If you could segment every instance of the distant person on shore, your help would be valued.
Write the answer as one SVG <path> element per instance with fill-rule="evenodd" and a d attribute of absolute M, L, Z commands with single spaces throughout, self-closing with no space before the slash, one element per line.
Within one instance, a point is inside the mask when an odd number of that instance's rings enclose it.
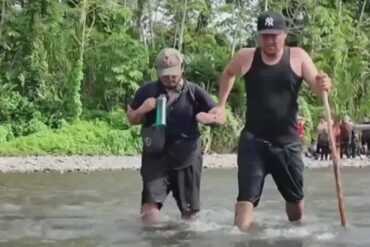
<path fill-rule="evenodd" d="M 369 154 L 370 148 L 370 129 L 364 129 L 366 130 L 362 130 L 361 137 L 361 141 L 362 147 L 364 151 L 365 154 Z M 361 124 L 365 124 L 370 125 L 370 119 L 369 117 L 365 117 L 363 123 Z"/>
<path fill-rule="evenodd" d="M 177 50 L 170 48 L 165 48 L 157 55 L 155 63 L 158 75 L 158 80 L 147 83 L 136 91 L 132 103 L 128 106 L 127 117 L 131 124 L 142 124 L 143 147 L 141 173 L 143 185 L 141 200 L 141 213 L 143 221 L 147 223 L 157 223 L 160 219 L 159 212 L 169 192 L 171 191 L 184 220 L 193 220 L 197 218 L 200 207 L 200 193 L 201 175 L 203 160 L 202 154 L 200 132 L 198 122 L 204 124 L 221 124 L 226 120 L 219 115 L 208 113 L 215 103 L 207 92 L 198 85 L 183 78 L 184 66 L 183 55 Z M 160 95 L 166 112 L 164 119 L 166 125 L 156 129 L 156 107 L 160 106 L 159 100 Z"/>
<path fill-rule="evenodd" d="M 355 131 L 353 128 L 352 132 L 352 136 L 350 144 L 350 157 L 352 158 L 356 158 L 356 157 L 361 155 L 362 153 L 362 148 L 358 131 Z"/>
<path fill-rule="evenodd" d="M 343 158 L 343 155 L 346 155 L 346 158 L 350 158 L 351 154 L 351 146 L 350 146 L 352 138 L 353 132 L 353 125 L 348 115 L 344 116 L 344 117 L 340 126 L 341 140 L 341 147 L 340 158 Z"/>
<path fill-rule="evenodd" d="M 317 141 L 313 138 L 310 143 L 309 147 L 307 149 L 306 153 L 306 157 L 313 158 L 311 159 L 316 159 L 318 155 L 317 152 Z"/>
<path fill-rule="evenodd" d="M 321 159 L 322 160 L 327 160 L 330 152 L 329 145 L 329 141 L 328 124 L 326 120 L 322 118 L 319 123 L 317 127 L 318 134 L 317 151 L 318 155 Z"/>
<path fill-rule="evenodd" d="M 225 69 L 220 80 L 219 104 L 210 112 L 219 113 L 224 113 L 228 97 L 237 76 L 243 76 L 245 80 L 247 104 L 245 127 L 240 136 L 237 155 L 238 171 L 238 185 L 239 191 L 235 208 L 235 219 L 234 224 L 242 231 L 246 231 L 253 221 L 253 210 L 258 204 L 262 193 L 266 175 L 271 174 L 278 189 L 285 200 L 286 212 L 290 221 L 300 221 L 303 216 L 303 174 L 304 166 L 302 158 L 303 151 L 297 128 L 297 117 L 298 109 L 297 98 L 303 79 L 309 84 L 312 90 L 320 97 L 322 91 L 329 91 L 331 87 L 331 81 L 328 75 L 319 73 L 307 52 L 297 47 L 286 47 L 285 42 L 288 34 L 285 17 L 279 13 L 268 11 L 260 15 L 257 20 L 257 25 L 259 48 L 243 48 L 237 52 Z"/>
<path fill-rule="evenodd" d="M 340 145 L 341 147 L 341 143 L 340 139 L 341 137 L 340 130 L 340 119 L 338 115 L 333 113 L 332 112 L 333 126 L 333 132 L 335 144 L 336 149 L 336 153 L 339 154 L 340 154 L 341 150 Z M 330 149 L 330 146 L 329 147 Z"/>

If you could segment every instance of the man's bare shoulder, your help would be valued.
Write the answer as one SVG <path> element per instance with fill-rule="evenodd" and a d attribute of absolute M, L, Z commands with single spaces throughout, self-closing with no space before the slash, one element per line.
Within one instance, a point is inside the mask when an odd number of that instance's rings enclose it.
<path fill-rule="evenodd" d="M 290 51 L 291 55 L 296 56 L 294 57 L 305 58 L 310 56 L 308 54 L 303 48 L 299 47 L 290 47 Z"/>
<path fill-rule="evenodd" d="M 255 53 L 256 48 L 242 48 L 238 51 L 237 55 L 240 57 L 249 57 Z"/>
<path fill-rule="evenodd" d="M 243 75 L 248 72 L 251 66 L 256 48 L 241 48 L 235 56 L 233 60 L 234 60 L 234 64 L 236 64 L 237 70 L 239 75 Z"/>

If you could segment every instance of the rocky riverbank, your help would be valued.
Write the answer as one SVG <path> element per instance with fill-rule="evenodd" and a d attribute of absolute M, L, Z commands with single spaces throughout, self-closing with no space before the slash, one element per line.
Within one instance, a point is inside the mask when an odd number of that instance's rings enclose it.
<path fill-rule="evenodd" d="M 0 157 L 0 172 L 58 172 L 62 173 L 67 172 L 88 172 L 108 170 L 115 170 L 136 169 L 140 169 L 140 156 L 67 156 L 61 157 L 44 156 L 40 157 Z M 204 168 L 216 168 L 221 169 L 232 168 L 236 168 L 236 154 L 213 154 L 204 156 Z M 363 167 L 370 166 L 370 159 L 366 157 L 358 157 L 355 159 L 345 160 L 341 160 L 341 165 L 344 167 Z M 331 160 L 323 161 L 313 160 L 305 157 L 304 160 L 306 168 L 317 168 L 328 167 L 332 165 Z"/>

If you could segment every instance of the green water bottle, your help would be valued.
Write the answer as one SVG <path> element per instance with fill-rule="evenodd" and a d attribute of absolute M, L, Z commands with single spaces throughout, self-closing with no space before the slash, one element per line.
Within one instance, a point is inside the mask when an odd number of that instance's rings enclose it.
<path fill-rule="evenodd" d="M 157 98 L 156 103 L 156 120 L 155 125 L 157 129 L 164 129 L 166 125 L 166 106 L 167 100 L 166 95 L 162 94 Z"/>

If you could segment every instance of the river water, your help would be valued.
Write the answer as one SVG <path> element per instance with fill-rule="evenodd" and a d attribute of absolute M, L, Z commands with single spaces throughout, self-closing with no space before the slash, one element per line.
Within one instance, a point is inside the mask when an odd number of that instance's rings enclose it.
<path fill-rule="evenodd" d="M 0 246 L 32 247 L 53 246 L 57 247 L 74 246 L 126 246 L 133 247 L 176 246 L 218 247 L 281 246 L 307 247 L 332 246 L 370 246 L 370 197 L 369 182 L 370 168 L 345 168 L 341 170 L 349 226 L 344 230 L 340 225 L 332 168 L 327 168 L 305 170 L 305 184 L 306 204 L 304 221 L 299 225 L 288 223 L 284 211 L 284 204 L 271 178 L 267 178 L 263 196 L 255 214 L 255 223 L 248 233 L 241 233 L 232 225 L 234 204 L 237 191 L 236 169 L 214 170 L 204 170 L 202 185 L 202 209 L 201 218 L 197 223 L 186 224 L 178 220 L 179 215 L 172 196 L 168 197 L 162 213 L 171 223 L 158 228 L 146 228 L 142 226 L 138 213 L 141 185 L 139 171 L 96 172 L 88 174 L 78 173 L 56 174 L 30 173 L 26 174 L 16 173 L 0 174 Z"/>

